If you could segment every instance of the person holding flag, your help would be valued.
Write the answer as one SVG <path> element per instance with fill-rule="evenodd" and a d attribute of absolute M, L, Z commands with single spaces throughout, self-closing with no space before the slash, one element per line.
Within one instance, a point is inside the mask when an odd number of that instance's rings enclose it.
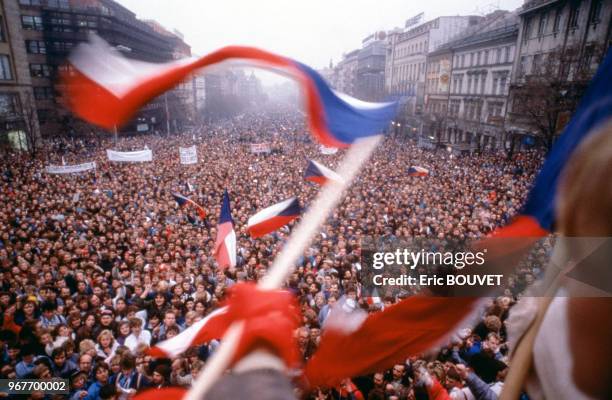
<path fill-rule="evenodd" d="M 230 199 L 227 190 L 225 190 L 223 196 L 222 204 L 217 231 L 217 236 L 215 246 L 215 251 L 214 255 L 220 269 L 224 269 L 228 267 L 236 267 L 236 234 L 234 230 L 234 225 L 230 208 Z"/>

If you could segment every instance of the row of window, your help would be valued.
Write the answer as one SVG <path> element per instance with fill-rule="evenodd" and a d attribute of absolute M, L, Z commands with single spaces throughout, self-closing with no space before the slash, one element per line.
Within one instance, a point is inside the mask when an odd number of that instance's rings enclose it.
<path fill-rule="evenodd" d="M 467 86 L 464 87 L 464 74 L 454 74 L 452 80 L 451 93 L 456 94 L 478 94 L 501 95 L 507 94 L 509 78 L 509 74 L 506 70 L 502 72 L 496 72 L 492 73 L 492 83 L 488 94 L 486 90 L 487 73 L 471 74 L 467 74 L 467 78 L 466 80 Z"/>
<path fill-rule="evenodd" d="M 396 81 L 413 81 L 420 80 L 425 69 L 425 62 L 421 63 L 417 63 L 402 65 L 394 67 L 394 74 Z"/>
<path fill-rule="evenodd" d="M 57 41 L 48 42 L 37 40 L 26 40 L 26 48 L 29 53 L 34 54 L 47 54 L 48 47 L 58 52 L 68 52 L 75 46 L 75 42 Z"/>
<path fill-rule="evenodd" d="M 536 37 L 540 37 L 549 33 L 555 34 L 559 32 L 563 23 L 563 8 L 559 8 L 554 11 L 547 12 L 543 11 L 538 17 L 526 18 L 523 27 L 523 40 L 526 41 L 531 38 Z M 582 2 L 571 2 L 569 12 L 567 16 L 567 29 L 574 30 L 579 27 L 581 8 Z M 594 0 L 591 9 L 591 13 L 588 18 L 588 24 L 595 24 L 600 23 L 603 9 L 603 0 Z"/>
<path fill-rule="evenodd" d="M 70 7 L 69 0 L 19 0 L 20 5 L 33 6 L 46 6 L 52 8 L 56 8 L 69 9 Z"/>
<path fill-rule="evenodd" d="M 43 20 L 41 16 L 22 15 L 21 18 L 23 29 L 40 31 L 44 30 Z M 52 31 L 73 32 L 72 23 L 70 19 L 58 17 L 59 18 L 50 18 L 49 21 L 50 28 Z M 93 20 L 77 19 L 76 26 L 84 28 L 97 28 L 97 21 Z"/>
<path fill-rule="evenodd" d="M 395 57 L 402 57 L 406 56 L 420 53 L 427 52 L 428 41 L 424 39 L 424 41 L 406 46 L 400 47 L 399 45 L 395 50 Z"/>
<path fill-rule="evenodd" d="M 471 101 L 454 99 L 450 101 L 449 108 L 449 115 L 452 117 L 463 117 L 469 120 L 480 121 L 483 114 L 483 101 Z M 502 117 L 504 104 L 503 102 L 491 101 L 486 103 L 486 107 L 485 114 L 489 117 Z M 436 113 L 441 111 L 442 113 L 446 108 L 446 104 L 441 104 L 433 103 L 430 111 Z M 462 109 L 463 111 L 463 115 L 461 115 Z M 463 102 L 463 109 L 461 107 Z"/>
<path fill-rule="evenodd" d="M 507 46 L 494 49 L 490 49 L 458 55 L 455 55 L 453 61 L 453 67 L 458 68 L 462 68 L 495 64 L 508 63 L 512 61 L 513 46 Z"/>

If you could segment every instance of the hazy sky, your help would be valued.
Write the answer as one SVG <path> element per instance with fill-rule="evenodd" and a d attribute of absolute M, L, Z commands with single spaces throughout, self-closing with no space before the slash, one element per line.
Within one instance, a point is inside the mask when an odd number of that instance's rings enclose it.
<path fill-rule="evenodd" d="M 317 68 L 327 65 L 330 59 L 338 62 L 344 53 L 360 47 L 362 39 L 377 30 L 387 30 L 404 24 L 405 20 L 423 11 L 427 20 L 444 15 L 482 14 L 495 8 L 512 10 L 520 6 L 524 0 L 220 0 L 115 0 L 137 14 L 138 18 L 155 19 L 167 28 L 177 29 L 184 34 L 186 42 L 192 46 L 192 52 L 200 55 L 229 44 L 253 45 L 291 57 Z"/>

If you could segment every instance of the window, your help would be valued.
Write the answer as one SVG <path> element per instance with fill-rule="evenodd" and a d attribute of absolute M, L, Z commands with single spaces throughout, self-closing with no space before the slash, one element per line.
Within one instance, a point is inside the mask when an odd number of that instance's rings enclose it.
<path fill-rule="evenodd" d="M 29 40 L 27 41 L 26 42 L 26 47 L 28 52 L 34 54 L 46 54 L 46 50 L 45 41 Z"/>
<path fill-rule="evenodd" d="M 473 93 L 476 94 L 478 93 L 478 89 L 479 75 L 476 75 L 475 74 L 473 83 L 474 81 Z"/>
<path fill-rule="evenodd" d="M 602 5 L 603 1 L 601 0 L 595 0 L 593 1 L 592 12 L 590 18 L 590 23 L 592 24 L 596 24 L 600 22 L 601 20 Z"/>
<path fill-rule="evenodd" d="M 53 49 L 58 52 L 68 52 L 74 47 L 74 43 L 70 42 L 58 41 L 53 41 L 52 44 Z"/>
<path fill-rule="evenodd" d="M 8 55 L 0 54 L 0 80 L 13 80 L 10 60 Z"/>
<path fill-rule="evenodd" d="M 498 77 L 496 76 L 494 76 L 492 82 L 492 93 L 493 95 L 497 95 Z"/>
<path fill-rule="evenodd" d="M 547 21 L 547 13 L 545 12 L 543 12 L 540 16 L 538 27 L 538 36 L 543 36 L 544 32 L 545 33 Z"/>
<path fill-rule="evenodd" d="M 52 87 L 35 87 L 34 90 L 34 97 L 38 100 L 46 100 L 53 99 L 54 97 L 54 93 Z"/>
<path fill-rule="evenodd" d="M 461 67 L 464 67 L 465 65 L 465 54 L 461 55 Z"/>
<path fill-rule="evenodd" d="M 484 57 L 483 64 L 485 65 L 489 64 L 489 50 L 486 50 L 484 53 Z"/>
<path fill-rule="evenodd" d="M 469 66 L 473 66 L 474 64 L 474 53 L 470 53 L 470 62 Z"/>
<path fill-rule="evenodd" d="M 0 93 L 0 115 L 15 116 L 19 111 L 19 99 L 17 93 Z"/>
<path fill-rule="evenodd" d="M 568 25 L 570 29 L 576 29 L 578 26 L 579 13 L 580 9 L 580 5 L 579 3 L 577 4 L 573 4 L 570 10 Z"/>
<path fill-rule="evenodd" d="M 532 69 L 532 74 L 537 75 L 541 73 L 540 68 L 541 70 L 542 62 L 542 54 L 536 54 L 533 56 Z"/>
<path fill-rule="evenodd" d="M 21 17 L 23 30 L 24 29 L 29 30 L 33 30 L 42 31 L 43 27 L 42 18 L 37 16 L 33 16 L 23 15 Z"/>
<path fill-rule="evenodd" d="M 521 56 L 518 68 L 518 76 L 521 77 L 525 74 L 526 70 L 527 60 L 527 56 Z"/>
<path fill-rule="evenodd" d="M 486 75 L 487 74 L 483 74 L 481 78 L 481 88 L 480 93 L 483 94 L 485 93 Z"/>
<path fill-rule="evenodd" d="M 30 64 L 30 72 L 32 77 L 50 77 L 51 75 L 51 70 L 49 66 L 45 64 Z"/>
<path fill-rule="evenodd" d="M 500 79 L 500 94 L 506 94 L 507 88 L 506 89 L 507 81 L 507 76 L 505 73 Z"/>
<path fill-rule="evenodd" d="M 6 40 L 6 36 L 5 32 L 4 23 L 2 15 L 0 15 L 0 42 L 5 42 Z"/>
<path fill-rule="evenodd" d="M 69 7 L 69 0 L 47 0 L 47 6 L 51 8 L 57 8 L 68 9 Z"/>
<path fill-rule="evenodd" d="M 477 54 L 476 65 L 481 65 L 481 53 L 480 50 Z"/>
<path fill-rule="evenodd" d="M 500 48 L 499 47 L 496 51 L 496 63 L 501 63 L 502 57 L 502 49 Z"/>
<path fill-rule="evenodd" d="M 559 32 L 561 19 L 562 10 L 560 9 L 558 9 L 555 14 L 555 16 L 553 26 L 553 32 L 555 33 Z"/>
<path fill-rule="evenodd" d="M 505 46 L 505 62 L 508 63 L 511 61 L 510 52 L 511 54 L 511 46 L 507 46 L 506 48 Z"/>
<path fill-rule="evenodd" d="M 531 26 L 531 19 L 529 18 L 525 18 L 525 21 L 523 27 L 523 41 L 527 41 L 528 40 L 530 36 Z"/>
<path fill-rule="evenodd" d="M 472 76 L 470 75 L 468 76 L 467 87 L 467 93 L 469 94 L 471 90 L 472 82 Z"/>

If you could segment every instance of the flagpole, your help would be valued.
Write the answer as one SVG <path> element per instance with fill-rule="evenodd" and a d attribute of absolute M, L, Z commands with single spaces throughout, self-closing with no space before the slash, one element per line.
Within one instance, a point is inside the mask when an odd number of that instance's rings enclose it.
<path fill-rule="evenodd" d="M 337 172 L 343 179 L 338 182 L 332 181 L 326 185 L 315 200 L 313 204 L 303 216 L 300 223 L 293 232 L 288 242 L 281 253 L 275 260 L 268 274 L 264 276 L 258 285 L 259 289 L 266 290 L 278 289 L 295 267 L 295 263 L 334 207 L 340 202 L 343 192 L 371 156 L 373 152 L 382 139 L 383 135 L 378 135 L 360 139 L 350 148 Z M 208 391 L 229 366 L 241 336 L 244 324 L 241 320 L 232 324 L 226 332 L 222 339 L 221 344 L 208 361 L 205 369 L 199 375 L 186 395 L 185 400 L 201 400 Z"/>

